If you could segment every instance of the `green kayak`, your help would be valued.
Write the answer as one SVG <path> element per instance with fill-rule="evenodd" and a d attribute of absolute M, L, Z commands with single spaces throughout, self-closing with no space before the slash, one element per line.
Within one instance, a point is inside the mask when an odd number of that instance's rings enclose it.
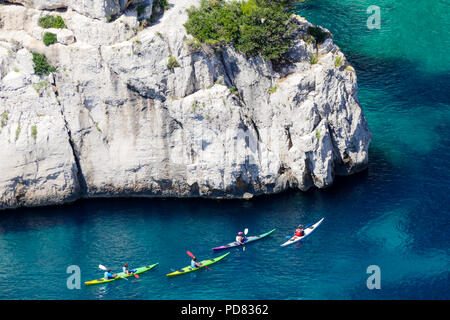
<path fill-rule="evenodd" d="M 272 230 L 263 234 L 256 236 L 251 236 L 247 237 L 244 244 L 246 244 L 254 241 L 259 240 L 263 238 L 268 236 L 273 233 L 276 229 L 272 229 Z M 227 249 L 229 248 L 241 246 L 241 244 L 235 241 L 226 245 L 214 248 L 212 249 L 215 251 L 217 251 Z"/>
<path fill-rule="evenodd" d="M 131 274 L 127 274 L 123 272 L 117 273 L 117 277 L 113 279 L 108 279 L 102 278 L 90 281 L 85 282 L 85 285 L 91 285 L 105 283 L 110 282 L 121 279 L 131 277 L 135 274 L 140 274 L 150 270 L 159 265 L 159 263 L 155 263 L 155 264 L 148 266 L 146 266 L 130 270 L 130 271 L 134 272 Z"/>
<path fill-rule="evenodd" d="M 231 253 L 229 252 L 225 254 L 216 258 L 207 260 L 202 260 L 204 261 L 198 262 L 202 265 L 201 267 L 193 268 L 190 266 L 188 266 L 177 271 L 167 274 L 168 277 L 170 277 L 183 274 L 188 273 L 199 270 L 207 266 L 214 264 L 228 256 Z"/>

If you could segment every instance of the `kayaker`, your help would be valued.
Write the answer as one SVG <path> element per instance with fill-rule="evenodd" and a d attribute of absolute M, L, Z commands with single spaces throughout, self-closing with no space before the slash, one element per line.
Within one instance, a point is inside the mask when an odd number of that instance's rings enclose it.
<path fill-rule="evenodd" d="M 247 240 L 247 239 L 244 234 L 243 232 L 238 232 L 238 235 L 236 237 L 236 242 L 240 244 L 244 244 L 245 240 Z"/>
<path fill-rule="evenodd" d="M 117 277 L 117 275 L 113 275 L 111 272 L 111 269 L 109 269 L 105 272 L 104 277 L 106 279 L 113 279 Z"/>
<path fill-rule="evenodd" d="M 125 264 L 123 268 L 123 272 L 128 275 L 133 273 L 133 271 L 130 271 L 128 268 L 128 264 Z"/>
<path fill-rule="evenodd" d="M 243 245 L 246 239 L 243 232 L 238 232 L 238 235 L 236 237 L 236 242 L 242 245 Z"/>
<path fill-rule="evenodd" d="M 197 258 L 194 257 L 191 261 L 191 268 L 197 268 L 202 266 L 201 264 L 197 262 Z"/>
<path fill-rule="evenodd" d="M 304 236 L 304 234 L 303 225 L 300 224 L 297 228 L 295 232 L 295 236 L 302 237 L 300 236 Z"/>

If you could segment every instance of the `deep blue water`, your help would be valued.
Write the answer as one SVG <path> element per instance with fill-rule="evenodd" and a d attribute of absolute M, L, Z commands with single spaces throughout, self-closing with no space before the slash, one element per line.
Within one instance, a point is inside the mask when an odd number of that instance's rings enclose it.
<path fill-rule="evenodd" d="M 0 299 L 449 299 L 450 267 L 449 202 L 450 90 L 450 18 L 450 2 L 446 0 L 426 1 L 355 1 L 313 0 L 300 5 L 298 12 L 313 22 L 327 27 L 357 72 L 359 87 L 359 98 L 373 134 L 368 170 L 354 176 L 339 178 L 333 186 L 325 190 L 312 190 L 305 193 L 293 191 L 278 195 L 261 197 L 248 201 L 118 199 L 80 201 L 72 205 L 58 207 L 4 211 L 0 215 Z M 269 238 L 250 244 L 245 250 L 234 248 L 229 257 L 205 270 L 173 278 L 164 275 L 187 265 L 191 259 L 185 253 L 188 249 L 202 259 L 218 256 L 210 248 L 232 241 L 236 232 L 249 227 L 249 234 L 257 234 L 278 228 Z M 117 271 L 125 261 L 136 267 L 156 262 L 161 265 L 137 279 L 121 280 L 108 284 L 69 290 L 66 286 L 66 266 L 79 265 L 83 282 L 102 276 L 97 264 L 104 264 Z M 285 248 L 279 246 L 299 223 L 314 222 L 325 216 L 325 222 L 304 242 Z M 365 23 L 367 6 L 380 5 L 382 12 L 381 30 L 367 30 Z M 369 290 L 366 286 L 368 265 L 378 265 L 381 270 L 381 290 Z"/>

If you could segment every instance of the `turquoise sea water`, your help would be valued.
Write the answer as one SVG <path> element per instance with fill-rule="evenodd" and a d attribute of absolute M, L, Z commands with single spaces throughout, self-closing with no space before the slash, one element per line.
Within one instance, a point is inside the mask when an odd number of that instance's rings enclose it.
<path fill-rule="evenodd" d="M 81 201 L 69 206 L 9 211 L 0 213 L 0 299 L 425 299 L 449 299 L 450 267 L 449 250 L 450 174 L 449 170 L 450 120 L 450 0 L 392 1 L 362 0 L 356 1 L 312 0 L 299 6 L 298 13 L 330 30 L 349 61 L 357 70 L 360 101 L 373 134 L 368 170 L 355 176 L 341 178 L 329 189 L 287 193 L 244 201 L 123 199 Z M 257 234 L 278 228 L 269 238 L 250 244 L 245 251 L 233 248 L 229 257 L 206 270 L 172 278 L 164 275 L 189 264 L 190 259 L 185 253 L 188 249 L 202 259 L 218 256 L 210 248 L 232 241 L 236 232 L 249 227 L 249 234 Z M 79 265 L 83 282 L 100 277 L 103 273 L 96 267 L 102 263 L 117 271 L 125 261 L 136 267 L 160 261 L 156 269 L 141 275 L 140 279 L 121 280 L 108 284 L 69 290 L 66 286 L 66 266 Z M 323 224 L 306 241 L 284 248 L 279 246 L 298 223 L 314 222 L 325 216 Z M 366 285 L 368 265 L 378 265 L 381 270 L 381 290 L 368 290 Z M 368 31 L 366 10 L 371 4 L 381 7 L 381 29 Z"/>

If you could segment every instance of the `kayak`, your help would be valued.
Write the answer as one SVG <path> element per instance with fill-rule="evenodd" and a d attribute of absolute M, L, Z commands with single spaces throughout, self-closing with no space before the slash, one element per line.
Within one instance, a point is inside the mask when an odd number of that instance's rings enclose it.
<path fill-rule="evenodd" d="M 295 236 L 295 235 L 289 239 L 289 240 L 282 244 L 280 245 L 283 247 L 294 243 L 299 241 L 303 239 L 309 235 L 321 224 L 324 219 L 323 217 L 321 220 L 320 220 L 316 223 L 305 229 L 304 230 L 304 235 L 302 236 Z"/>
<path fill-rule="evenodd" d="M 102 278 L 90 281 L 85 282 L 85 285 L 91 285 L 105 283 L 110 282 L 121 279 L 131 277 L 135 274 L 140 274 L 150 270 L 157 266 L 160 263 L 155 263 L 155 264 L 148 266 L 146 266 L 130 270 L 130 271 L 134 272 L 131 274 L 127 274 L 123 272 L 117 273 L 117 277 L 113 279 L 108 279 Z"/>
<path fill-rule="evenodd" d="M 188 266 L 177 271 L 167 274 L 168 277 L 184 274 L 199 270 L 207 266 L 214 264 L 228 256 L 230 254 L 229 252 L 225 254 L 216 258 L 207 260 L 200 261 L 201 266 L 196 268 L 192 268 L 191 266 Z"/>
<path fill-rule="evenodd" d="M 243 243 L 245 244 L 258 240 L 259 240 L 273 233 L 276 229 L 274 229 L 268 232 L 257 236 L 253 236 L 247 237 L 245 242 Z M 213 248 L 214 251 L 217 251 L 227 249 L 229 248 L 241 246 L 241 244 L 235 241 L 233 242 L 232 242 L 223 246 Z"/>

